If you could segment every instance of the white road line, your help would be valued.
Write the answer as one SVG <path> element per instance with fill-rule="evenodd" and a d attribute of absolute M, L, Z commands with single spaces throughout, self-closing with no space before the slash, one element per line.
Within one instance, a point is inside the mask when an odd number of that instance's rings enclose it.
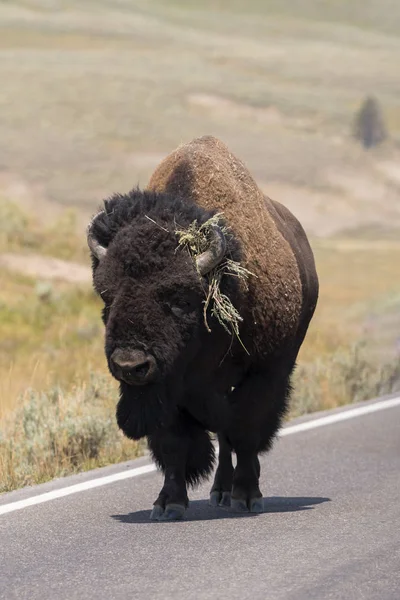
<path fill-rule="evenodd" d="M 156 466 L 153 464 L 135 468 L 119 473 L 90 480 L 35 496 L 22 500 L 0 506 L 0 515 L 19 510 L 31 506 L 39 504 L 80 492 L 99 487 L 148 473 L 156 470 Z"/>
<path fill-rule="evenodd" d="M 386 409 L 400 406 L 400 397 L 390 399 L 343 411 L 324 417 L 319 418 L 296 425 L 284 427 L 279 433 L 279 437 L 293 434 L 332 424 Z"/>
<path fill-rule="evenodd" d="M 153 464 L 149 464 L 124 471 L 119 473 L 90 480 L 77 484 L 66 487 L 0 506 L 0 515 L 6 514 L 12 512 L 25 508 L 84 491 L 107 485 L 116 482 L 135 477 L 155 471 L 157 467 Z M 279 432 L 279 437 L 294 434 L 343 421 L 375 412 L 400 406 L 400 397 L 382 401 L 335 413 L 331 415 L 284 428 Z"/>

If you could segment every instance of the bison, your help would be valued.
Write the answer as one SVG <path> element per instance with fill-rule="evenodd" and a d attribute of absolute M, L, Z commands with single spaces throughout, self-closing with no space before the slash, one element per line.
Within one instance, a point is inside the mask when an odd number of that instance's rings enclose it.
<path fill-rule="evenodd" d="M 105 326 L 105 352 L 110 372 L 121 384 L 116 414 L 118 426 L 131 440 L 146 437 L 153 458 L 165 476 L 163 487 L 154 503 L 150 519 L 171 520 L 182 518 L 188 505 L 187 486 L 196 484 L 212 472 L 216 454 L 210 433 L 217 433 L 219 445 L 218 464 L 210 496 L 211 506 L 228 506 L 238 512 L 261 512 L 264 504 L 259 486 L 260 466 L 258 455 L 269 450 L 287 410 L 291 388 L 290 381 L 298 352 L 317 304 L 318 283 L 313 254 L 302 226 L 284 205 L 264 196 L 243 164 L 216 138 L 205 136 L 181 146 L 160 163 L 144 192 L 136 188 L 125 195 L 113 195 L 88 226 L 88 244 L 91 251 L 94 288 L 104 302 L 102 316 Z M 240 325 L 238 336 L 221 320 L 209 296 L 210 284 L 219 272 L 219 292 L 235 308 Z M 180 240 L 177 232 L 196 226 L 201 229 L 206 223 L 206 248 L 196 256 Z M 245 280 L 224 268 L 228 264 L 239 264 L 247 271 Z M 236 468 L 232 462 L 233 451 L 236 455 Z"/>

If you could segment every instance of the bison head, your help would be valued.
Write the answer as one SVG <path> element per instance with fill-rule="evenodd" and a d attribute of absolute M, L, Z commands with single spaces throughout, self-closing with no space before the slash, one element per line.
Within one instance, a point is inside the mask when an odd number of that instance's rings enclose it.
<path fill-rule="evenodd" d="M 211 215 L 196 207 L 165 196 L 136 191 L 126 196 L 119 196 L 105 202 L 105 209 L 95 216 L 88 229 L 88 244 L 92 254 L 94 287 L 104 303 L 103 318 L 105 325 L 105 351 L 110 372 L 120 383 L 121 396 L 117 409 L 117 422 L 128 437 L 136 439 L 150 434 L 159 426 L 167 423 L 172 417 L 178 401 L 184 392 L 186 367 L 194 361 L 203 336 L 207 335 L 204 325 L 203 310 L 205 295 L 205 275 L 223 259 L 226 251 L 226 239 L 221 229 L 215 226 L 210 234 L 209 248 L 194 261 L 186 250 L 179 247 L 175 231 L 177 224 L 185 226 L 196 219 L 206 220 Z"/>

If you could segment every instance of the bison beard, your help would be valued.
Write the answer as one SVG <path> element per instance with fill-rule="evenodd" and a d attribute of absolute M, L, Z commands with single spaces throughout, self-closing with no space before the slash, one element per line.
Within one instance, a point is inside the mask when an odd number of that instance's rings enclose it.
<path fill-rule="evenodd" d="M 122 382 L 120 384 L 120 399 L 117 405 L 116 416 L 118 425 L 127 437 L 134 440 L 138 440 L 144 437 L 152 434 L 158 429 L 168 427 L 174 420 L 177 409 L 177 400 L 180 396 L 178 387 L 175 381 L 174 390 L 168 390 L 169 386 L 164 382 L 149 385 L 145 387 L 137 388 Z"/>

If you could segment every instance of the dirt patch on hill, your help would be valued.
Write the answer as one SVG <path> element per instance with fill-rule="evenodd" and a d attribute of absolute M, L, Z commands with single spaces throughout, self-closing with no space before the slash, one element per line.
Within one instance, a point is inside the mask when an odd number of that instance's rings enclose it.
<path fill-rule="evenodd" d="M 212 113 L 212 115 L 219 118 L 240 119 L 248 119 L 264 125 L 275 126 L 292 127 L 301 129 L 309 127 L 312 123 L 310 119 L 289 117 L 283 114 L 276 106 L 258 107 L 252 106 L 242 103 L 236 102 L 230 99 L 215 95 L 200 93 L 192 93 L 187 96 L 187 103 L 194 108 Z"/>
<path fill-rule="evenodd" d="M 400 227 L 400 188 L 395 185 L 393 175 L 398 172 L 391 170 L 391 178 L 388 182 L 388 171 L 386 180 L 380 176 L 379 172 L 371 169 L 369 173 L 352 169 L 333 169 L 325 173 L 325 180 L 332 189 L 342 192 L 345 201 L 357 210 L 358 224 L 344 223 L 346 229 L 356 225 L 360 227 L 371 224 L 393 227 Z"/>
<path fill-rule="evenodd" d="M 383 231 L 387 228 L 391 229 L 400 227 L 400 192 L 376 178 L 351 172 L 337 172 L 329 174 L 327 178 L 331 189 L 327 188 L 321 190 L 291 185 L 281 182 L 260 183 L 260 187 L 268 196 L 287 206 L 296 216 L 310 235 L 325 237 L 348 231 L 374 227 Z"/>
<path fill-rule="evenodd" d="M 400 186 L 400 160 L 395 161 L 386 161 L 378 163 L 377 167 L 389 181 L 398 186 Z"/>
<path fill-rule="evenodd" d="M 37 254 L 22 255 L 22 254 L 5 253 L 0 256 L 0 266 L 12 271 L 20 273 L 24 275 L 42 280 L 55 280 L 78 284 L 90 284 L 91 280 L 91 271 L 89 267 L 76 263 Z"/>
<path fill-rule="evenodd" d="M 272 182 L 259 184 L 261 188 L 267 196 L 285 205 L 300 221 L 308 234 L 323 237 L 333 235 L 347 227 L 358 226 L 360 219 L 358 212 L 342 195 L 324 190 L 318 190 L 272 181 Z"/>

